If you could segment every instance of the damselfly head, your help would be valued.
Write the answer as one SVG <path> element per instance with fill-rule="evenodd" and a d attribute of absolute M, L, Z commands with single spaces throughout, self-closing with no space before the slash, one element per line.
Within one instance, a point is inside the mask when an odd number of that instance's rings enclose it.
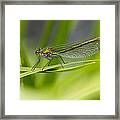
<path fill-rule="evenodd" d="M 35 51 L 36 56 L 37 55 L 40 54 L 40 56 L 43 51 L 40 47 L 39 49 Z"/>

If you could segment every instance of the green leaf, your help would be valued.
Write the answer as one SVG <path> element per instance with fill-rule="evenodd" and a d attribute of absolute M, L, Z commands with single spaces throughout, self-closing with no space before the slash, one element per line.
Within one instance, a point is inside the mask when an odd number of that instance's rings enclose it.
<path fill-rule="evenodd" d="M 30 67 L 22 67 L 21 66 L 20 71 L 24 73 L 22 73 L 20 74 L 20 78 L 22 78 L 26 76 L 34 74 L 40 72 L 38 73 L 43 72 L 43 73 L 50 72 L 63 72 L 72 70 L 77 69 L 79 69 L 83 67 L 87 66 L 91 64 L 96 64 L 94 63 L 99 62 L 99 60 L 88 60 L 84 61 L 79 61 L 68 63 L 64 65 L 64 68 L 57 69 L 55 68 L 61 67 L 61 64 L 60 64 L 49 66 L 43 69 L 45 70 L 42 70 L 42 68 L 36 68 L 33 72 Z M 73 65 L 73 67 L 69 67 L 69 65 Z M 76 65 L 79 64 L 81 65 Z M 25 72 L 22 71 L 27 71 Z"/>

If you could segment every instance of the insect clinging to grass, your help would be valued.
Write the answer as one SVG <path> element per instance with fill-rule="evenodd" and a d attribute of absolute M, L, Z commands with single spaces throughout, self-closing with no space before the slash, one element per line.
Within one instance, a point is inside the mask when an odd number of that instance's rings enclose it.
<path fill-rule="evenodd" d="M 32 68 L 33 71 L 36 68 L 40 62 L 41 57 L 43 57 L 49 60 L 49 62 L 45 65 L 44 66 L 42 69 L 42 71 L 45 67 L 50 65 L 51 61 L 55 58 L 57 58 L 60 62 L 62 67 L 64 66 L 62 65 L 66 63 L 63 58 L 65 57 L 68 58 L 85 58 L 93 55 L 97 53 L 100 49 L 100 37 L 94 37 L 96 38 L 89 39 L 83 42 L 71 43 L 73 44 L 66 45 L 55 47 L 40 48 L 34 52 L 36 53 L 34 54 L 38 55 L 38 60 Z M 61 62 L 62 60 L 62 64 Z"/>

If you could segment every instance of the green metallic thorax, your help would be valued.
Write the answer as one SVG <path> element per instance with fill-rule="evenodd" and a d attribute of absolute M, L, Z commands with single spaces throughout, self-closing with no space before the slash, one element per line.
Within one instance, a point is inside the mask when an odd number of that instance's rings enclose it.
<path fill-rule="evenodd" d="M 51 49 L 53 48 L 44 48 L 43 51 L 44 54 L 48 54 L 51 53 L 51 55 L 56 55 L 58 54 Z"/>
<path fill-rule="evenodd" d="M 58 54 L 55 52 L 50 48 L 44 48 L 42 51 L 42 56 L 50 60 L 52 58 Z"/>

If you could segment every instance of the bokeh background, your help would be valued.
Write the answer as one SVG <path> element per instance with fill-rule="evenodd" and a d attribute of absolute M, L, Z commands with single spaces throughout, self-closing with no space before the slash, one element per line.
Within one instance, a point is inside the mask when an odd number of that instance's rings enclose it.
<path fill-rule="evenodd" d="M 64 72 L 41 73 L 33 74 L 20 79 L 20 99 L 35 100 L 71 100 L 75 99 L 76 100 L 100 100 L 100 62 L 96 62 L 95 64 L 91 64 L 82 68 L 70 71 Z M 21 20 L 20 23 L 20 60 L 21 58 L 20 65 L 22 67 L 31 67 L 35 64 L 37 60 L 37 56 L 34 53 L 37 48 L 43 48 L 49 46 L 59 46 L 59 45 L 71 43 L 79 41 L 84 41 L 91 38 L 100 36 L 100 21 L 98 20 Z M 100 59 L 100 53 L 97 54 L 89 58 L 90 60 L 99 59 Z M 40 63 L 38 67 L 42 67 L 47 61 L 47 60 L 43 58 Z M 59 62 L 55 60 L 51 63 L 53 64 L 57 64 Z M 67 59 L 66 61 L 70 62 L 76 60 Z"/>

